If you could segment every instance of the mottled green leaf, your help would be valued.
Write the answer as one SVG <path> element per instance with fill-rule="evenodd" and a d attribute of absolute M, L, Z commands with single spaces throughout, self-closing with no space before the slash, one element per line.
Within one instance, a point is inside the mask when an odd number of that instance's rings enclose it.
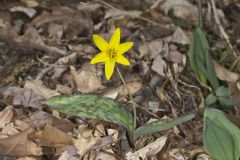
<path fill-rule="evenodd" d="M 229 158 L 222 159 L 225 160 L 231 159 L 235 160 L 238 160 L 240 156 L 240 129 L 228 120 L 222 111 L 221 111 L 217 109 L 209 108 L 204 110 L 204 132 L 203 137 L 204 141 L 204 145 L 209 154 L 215 158 L 218 159 L 217 153 L 218 155 L 222 154 L 224 153 L 220 153 L 223 149 L 224 150 L 228 152 L 223 154 L 229 156 Z M 206 138 L 205 136 L 210 134 L 214 134 L 215 135 L 211 137 L 213 138 Z M 233 147 L 231 148 L 229 143 L 233 143 Z M 214 136 L 219 139 L 215 141 Z M 227 154 L 232 154 L 234 158 L 233 158 L 229 155 Z M 211 120 L 210 124 L 207 119 Z M 213 149 L 218 149 L 218 151 L 217 152 Z M 221 147 L 221 151 L 220 151 L 219 147 Z M 212 122 L 213 123 L 215 124 L 213 126 Z M 221 128 L 222 129 L 217 129 L 217 128 Z"/>
<path fill-rule="evenodd" d="M 136 129 L 136 131 L 134 133 L 134 139 L 136 139 L 140 137 L 141 136 L 148 134 L 159 132 L 165 130 L 166 130 L 175 126 L 181 124 L 194 118 L 196 115 L 197 114 L 193 113 L 182 117 L 169 119 L 164 119 L 155 121 L 142 126 Z"/>
<path fill-rule="evenodd" d="M 232 94 L 231 93 L 229 88 L 224 86 L 219 86 L 221 87 L 217 88 L 216 92 L 216 96 L 221 97 L 228 97 Z"/>
<path fill-rule="evenodd" d="M 115 101 L 111 99 L 89 94 L 78 94 L 80 95 L 63 96 L 59 96 L 53 97 L 45 101 L 44 103 L 48 105 L 48 106 L 61 112 L 68 113 L 81 117 L 96 119 L 107 121 L 113 123 L 120 125 L 124 127 L 129 131 L 130 135 L 132 135 L 134 130 L 133 119 L 132 115 L 123 107 Z"/>

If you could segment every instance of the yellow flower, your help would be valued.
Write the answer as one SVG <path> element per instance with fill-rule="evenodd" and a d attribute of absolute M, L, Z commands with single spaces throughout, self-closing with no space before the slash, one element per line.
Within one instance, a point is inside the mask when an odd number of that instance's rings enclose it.
<path fill-rule="evenodd" d="M 125 65 L 130 65 L 130 63 L 127 58 L 124 57 L 123 54 L 124 53 L 130 49 L 133 45 L 133 42 L 127 42 L 120 44 L 120 30 L 121 29 L 117 28 L 111 38 L 108 44 L 101 36 L 94 34 L 93 36 L 93 40 L 96 45 L 100 50 L 101 52 L 94 57 L 91 61 L 90 64 L 96 64 L 94 63 L 104 62 L 105 64 L 105 75 L 107 80 L 109 80 L 111 77 L 113 73 L 115 65 L 115 62 Z"/>

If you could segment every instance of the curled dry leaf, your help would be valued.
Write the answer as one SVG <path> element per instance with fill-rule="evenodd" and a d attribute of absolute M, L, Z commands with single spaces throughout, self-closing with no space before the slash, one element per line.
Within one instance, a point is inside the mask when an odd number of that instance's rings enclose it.
<path fill-rule="evenodd" d="M 3 111 L 0 112 L 0 128 L 4 127 L 5 125 L 11 122 L 13 115 L 13 109 L 12 111 L 13 107 L 11 106 L 6 107 Z"/>
<path fill-rule="evenodd" d="M 29 134 L 31 134 L 34 130 L 31 128 L 29 128 L 15 135 L 13 135 L 3 139 L 1 139 L 0 144 L 0 155 L 19 156 L 24 156 L 31 155 L 38 156 L 42 155 L 42 148 L 38 146 L 34 143 L 28 139 Z"/>
<path fill-rule="evenodd" d="M 75 67 L 71 67 L 71 74 L 77 86 L 78 91 L 82 92 L 83 93 L 88 93 L 96 91 L 104 88 L 101 84 L 101 80 L 97 77 L 94 65 L 88 65 L 89 70 L 83 67 L 79 72 L 77 72 Z"/>
<path fill-rule="evenodd" d="M 24 120 L 27 122 L 33 127 L 37 127 L 38 128 L 42 127 L 47 124 L 49 124 L 65 132 L 68 132 L 72 130 L 76 125 L 66 120 L 57 118 L 57 117 L 52 116 L 52 115 L 42 111 L 38 111 L 34 113 L 34 114 Z"/>
<path fill-rule="evenodd" d="M 41 96 L 42 96 L 47 99 L 53 97 L 53 96 L 57 96 L 61 94 L 60 93 L 54 90 L 46 88 L 44 85 L 40 84 L 40 82 L 36 81 L 26 81 L 25 84 L 24 88 L 32 89 L 35 93 Z"/>
<path fill-rule="evenodd" d="M 159 138 L 155 140 L 155 141 L 148 145 L 143 148 L 142 148 L 137 151 L 133 153 L 132 152 L 128 152 L 126 155 L 126 159 L 128 160 L 132 160 L 141 159 L 145 160 L 149 157 L 156 155 L 164 146 L 166 142 L 167 138 L 167 136 L 163 136 Z"/>
<path fill-rule="evenodd" d="M 239 77 L 239 75 L 238 74 L 231 71 L 221 66 L 217 61 L 213 60 L 213 62 L 215 69 L 217 77 L 221 80 L 231 82 L 237 82 L 237 81 Z"/>
<path fill-rule="evenodd" d="M 42 96 L 38 95 L 35 93 L 30 89 L 23 88 L 12 86 L 8 86 L 0 89 L 0 94 L 1 94 L 5 96 L 13 96 L 13 105 L 22 105 L 26 107 L 31 107 L 39 109 L 43 108 L 42 107 L 41 102 L 44 98 Z"/>
<path fill-rule="evenodd" d="M 20 132 L 14 127 L 12 126 L 5 126 L 4 128 L 3 126 L 2 133 L 3 134 L 4 134 L 8 136 L 15 135 Z"/>
<path fill-rule="evenodd" d="M 39 131 L 38 131 L 31 135 L 31 138 L 38 142 L 39 143 L 43 146 L 53 146 L 58 147 L 62 146 L 66 144 L 71 144 L 73 143 L 72 138 L 73 140 L 73 137 L 58 129 L 48 124 L 46 125 L 45 125 L 43 129 Z"/>

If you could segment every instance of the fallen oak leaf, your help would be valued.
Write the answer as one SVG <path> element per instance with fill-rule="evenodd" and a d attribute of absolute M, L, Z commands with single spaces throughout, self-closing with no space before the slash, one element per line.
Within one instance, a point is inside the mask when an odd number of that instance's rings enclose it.
<path fill-rule="evenodd" d="M 29 134 L 33 133 L 35 129 L 29 128 L 23 131 L 18 133 L 18 134 L 10 136 L 6 138 L 1 139 L 0 144 L 0 155 L 19 156 L 26 156 L 31 155 L 38 156 L 42 155 L 42 148 L 38 146 L 34 143 L 28 139 Z"/>

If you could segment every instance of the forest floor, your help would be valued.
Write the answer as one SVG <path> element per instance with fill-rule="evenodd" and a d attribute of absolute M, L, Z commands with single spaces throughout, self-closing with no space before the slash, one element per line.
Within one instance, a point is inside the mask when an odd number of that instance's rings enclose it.
<path fill-rule="evenodd" d="M 125 159 L 129 160 L 146 159 L 173 160 L 211 160 L 204 148 L 202 135 L 203 131 L 203 110 L 206 106 L 204 101 L 208 94 L 210 86 L 204 86 L 200 84 L 189 63 L 189 51 L 193 30 L 200 24 L 206 34 L 210 47 L 210 54 L 215 61 L 214 66 L 218 79 L 230 88 L 233 99 L 236 104 L 233 111 L 217 105 L 236 126 L 240 126 L 240 84 L 239 80 L 240 68 L 239 54 L 240 48 L 240 4 L 235 0 L 200 0 L 202 6 L 193 0 L 98 0 L 94 1 L 62 0 L 0 0 L 0 159 L 38 160 L 43 159 L 73 160 L 77 159 L 92 160 L 112 160 Z M 118 125 L 96 119 L 79 117 L 71 114 L 61 113 L 42 104 L 43 101 L 52 97 L 62 95 L 75 95 L 85 93 L 111 98 L 125 106 L 132 112 L 130 93 L 137 105 L 137 127 L 157 119 L 176 118 L 197 112 L 197 116 L 192 120 L 163 131 L 142 136 L 133 143 Z M 124 55 L 130 62 L 131 66 L 117 65 L 127 86 L 124 86 L 115 68 L 113 75 L 110 80 L 106 80 L 103 63 L 90 64 L 91 59 L 100 52 L 93 41 L 93 34 L 97 34 L 103 37 L 108 41 L 118 26 L 121 30 L 121 43 L 128 42 L 134 42 L 133 47 Z"/>

